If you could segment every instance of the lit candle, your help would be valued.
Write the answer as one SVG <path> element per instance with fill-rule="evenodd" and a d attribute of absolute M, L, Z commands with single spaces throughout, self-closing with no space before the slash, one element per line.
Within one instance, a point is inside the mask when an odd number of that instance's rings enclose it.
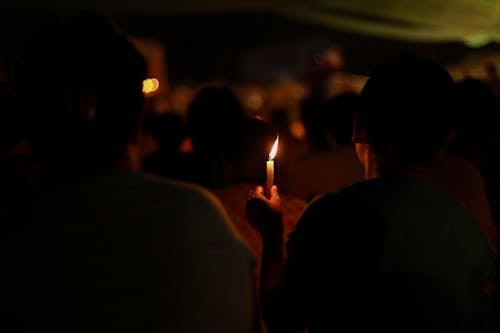
<path fill-rule="evenodd" d="M 268 195 L 270 196 L 271 190 L 272 185 L 273 187 L 274 177 L 274 159 L 276 155 L 278 147 L 279 137 L 280 136 L 278 136 L 275 141 L 270 152 L 268 162 L 267 160 L 266 167 L 266 190 Z"/>

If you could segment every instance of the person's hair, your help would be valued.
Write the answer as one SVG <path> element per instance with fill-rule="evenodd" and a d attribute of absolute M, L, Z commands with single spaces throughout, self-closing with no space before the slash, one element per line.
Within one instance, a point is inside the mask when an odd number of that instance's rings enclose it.
<path fill-rule="evenodd" d="M 404 165 L 421 165 L 426 163 L 446 142 L 454 125 L 453 114 L 453 80 L 443 67 L 429 60 L 408 55 L 402 57 L 395 63 L 383 66 L 370 77 L 363 89 L 361 95 L 360 106 L 355 114 L 354 141 L 363 141 L 369 144 L 375 154 L 381 159 L 388 158 Z"/>
<path fill-rule="evenodd" d="M 355 110 L 358 108 L 359 102 L 359 95 L 354 93 L 347 92 L 336 96 L 325 103 L 322 110 L 322 117 L 325 128 L 325 135 L 330 135 L 337 145 L 344 146 L 352 145 L 353 127 L 353 118 Z"/>
<path fill-rule="evenodd" d="M 188 108 L 187 115 L 187 127 L 193 143 L 194 151 L 200 153 L 204 154 L 208 153 L 215 158 L 230 158 L 235 152 L 235 141 L 240 125 L 244 118 L 244 112 L 239 101 L 232 91 L 226 87 L 211 86 L 203 89 L 197 94 Z"/>
<path fill-rule="evenodd" d="M 147 73 L 147 66 L 142 56 L 108 19 L 93 13 L 83 13 L 63 25 L 41 34 L 27 50 L 18 65 L 17 95 L 36 159 L 48 169 L 68 167 L 73 168 L 97 169 L 105 167 L 122 158 L 129 143 L 135 142 L 140 124 L 139 120 L 144 101 L 142 85 Z"/>

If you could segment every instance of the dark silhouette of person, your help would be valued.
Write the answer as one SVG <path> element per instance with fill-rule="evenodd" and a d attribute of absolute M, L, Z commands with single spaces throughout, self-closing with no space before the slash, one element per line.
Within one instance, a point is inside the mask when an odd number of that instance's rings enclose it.
<path fill-rule="evenodd" d="M 147 115 L 144 120 L 143 129 L 143 136 L 148 136 L 153 140 L 157 150 L 150 155 L 145 157 L 142 166 L 144 171 L 164 177 L 175 179 L 183 179 L 183 157 L 179 151 L 183 140 L 186 136 L 183 120 L 179 115 L 172 113 L 159 114 Z"/>
<path fill-rule="evenodd" d="M 192 140 L 193 150 L 190 161 L 186 167 L 190 173 L 187 179 L 209 188 L 213 188 L 227 184 L 230 178 L 230 161 L 235 155 L 239 129 L 245 117 L 244 112 L 238 99 L 229 88 L 222 86 L 208 86 L 198 93 L 188 108 L 187 115 L 187 128 Z"/>
<path fill-rule="evenodd" d="M 283 183 L 282 188 L 289 193 L 308 201 L 312 200 L 315 196 L 329 192 L 336 192 L 357 182 L 363 180 L 364 173 L 356 155 L 352 141 L 352 132 L 353 114 L 359 103 L 358 95 L 351 93 L 343 93 L 326 102 L 319 110 L 319 117 L 318 122 L 322 128 L 317 130 L 325 145 L 321 148 L 312 146 L 307 152 L 298 158 L 291 166 L 285 182 Z"/>
<path fill-rule="evenodd" d="M 262 240 L 258 232 L 248 224 L 245 214 L 245 200 L 241 200 L 247 197 L 249 192 L 258 184 L 266 184 L 266 162 L 270 151 L 276 138 L 277 133 L 269 123 L 259 117 L 249 117 L 242 124 L 236 141 L 238 149 L 234 159 L 231 164 L 232 168 L 232 178 L 230 184 L 214 189 L 213 193 L 220 199 L 235 226 L 255 254 L 260 258 L 262 251 Z M 294 230 L 297 222 L 306 204 L 303 200 L 282 193 L 281 198 L 283 209 L 283 218 L 285 231 L 283 236 L 286 240 L 289 233 Z M 255 271 L 259 277 L 261 263 L 257 263 Z M 276 169 L 281 166 L 276 162 Z"/>
<path fill-rule="evenodd" d="M 489 174 L 487 170 L 491 163 L 491 153 L 494 149 L 494 129 L 495 97 L 486 84 L 480 80 L 466 79 L 455 84 L 455 100 L 453 108 L 455 123 L 454 131 L 448 140 L 450 144 L 429 162 L 428 174 L 431 181 L 449 193 L 471 212 L 481 225 L 487 235 L 492 247 L 496 249 L 496 233 L 487 193 L 491 187 L 491 178 L 488 182 L 485 177 Z"/>
<path fill-rule="evenodd" d="M 473 79 L 466 79 L 456 84 L 456 91 L 457 101 L 455 106 L 457 122 L 455 135 L 449 146 L 450 151 L 472 162 L 478 168 L 483 171 L 488 163 L 488 157 L 491 147 L 494 142 L 496 133 L 496 102 L 495 97 L 488 85 L 482 81 Z"/>
<path fill-rule="evenodd" d="M 137 172 L 139 128 L 144 99 L 142 89 L 147 67 L 141 55 L 108 19 L 92 13 L 84 13 L 64 24 L 40 35 L 28 50 L 19 67 L 18 96 L 35 161 L 40 167 L 40 190 L 29 200 L 20 202 L 2 213 L 1 250 L 2 278 L 0 309 L 2 331 L 15 332 L 44 331 L 57 332 L 250 332 L 254 324 L 254 293 L 251 272 L 253 260 L 249 251 L 233 233 L 226 216 L 213 196 L 197 186 L 151 177 Z"/>
<path fill-rule="evenodd" d="M 426 165 L 439 150 L 444 148 L 453 128 L 453 81 L 445 69 L 429 60 L 407 55 L 394 63 L 383 66 L 370 77 L 361 94 L 361 104 L 354 117 L 354 140 L 360 161 L 364 167 L 367 180 L 335 193 L 326 194 L 310 204 L 303 214 L 285 247 L 281 236 L 283 231 L 278 190 L 274 187 L 268 199 L 258 186 L 247 204 L 247 215 L 250 221 L 264 236 L 260 292 L 264 318 L 269 332 L 301 332 L 307 327 L 310 333 L 339 331 L 364 332 L 371 330 L 391 332 L 488 332 L 491 284 L 494 272 L 493 256 L 486 237 L 479 224 L 465 208 L 451 196 L 426 180 Z"/>

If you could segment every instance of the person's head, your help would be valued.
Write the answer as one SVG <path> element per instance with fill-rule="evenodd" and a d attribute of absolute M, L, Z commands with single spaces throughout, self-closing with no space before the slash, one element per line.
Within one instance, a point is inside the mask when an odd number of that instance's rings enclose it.
<path fill-rule="evenodd" d="M 456 134 L 449 147 L 451 151 L 465 158 L 475 160 L 474 155 L 480 154 L 481 147 L 488 147 L 488 143 L 495 130 L 496 116 L 496 96 L 488 84 L 480 80 L 470 79 L 466 79 L 457 83 L 455 87 L 456 103 L 455 111 L 457 116 Z"/>
<path fill-rule="evenodd" d="M 403 56 L 395 63 L 382 66 L 368 80 L 361 93 L 360 107 L 355 114 L 354 121 L 354 133 L 353 140 L 356 144 L 356 149 L 365 169 L 369 167 L 370 160 L 376 160 L 378 174 L 400 172 L 424 165 L 436 154 L 439 149 L 444 147 L 449 139 L 454 125 L 453 116 L 453 80 L 444 68 L 432 61 L 411 56 Z"/>
<path fill-rule="evenodd" d="M 244 112 L 239 101 L 232 91 L 226 87 L 211 86 L 203 89 L 197 94 L 188 108 L 187 115 L 187 124 L 195 152 L 203 154 L 207 154 L 215 158 L 229 158 L 234 152 L 234 142 L 244 117 Z"/>
<path fill-rule="evenodd" d="M 245 120 L 240 128 L 239 134 L 237 140 L 237 153 L 232 164 L 233 166 L 233 176 L 235 181 L 240 182 L 248 182 L 261 183 L 265 182 L 266 172 L 266 162 L 277 134 L 269 123 L 258 117 L 252 117 Z"/>
<path fill-rule="evenodd" d="M 185 135 L 184 126 L 182 119 L 180 116 L 174 113 L 166 113 L 162 114 L 152 114 L 144 116 L 143 129 L 143 137 L 150 136 L 155 142 L 158 147 L 159 151 L 166 153 L 175 153 L 179 151 L 179 148 Z"/>
<path fill-rule="evenodd" d="M 46 169 L 59 172 L 65 169 L 72 173 L 105 168 L 124 158 L 129 143 L 135 143 L 138 137 L 140 115 L 143 105 L 142 83 L 147 73 L 147 66 L 141 55 L 123 35 L 105 18 L 92 13 L 84 13 L 64 25 L 40 35 L 27 51 L 21 61 L 18 72 L 17 94 L 37 161 Z"/>
<path fill-rule="evenodd" d="M 327 141 L 331 142 L 332 146 L 352 146 L 353 126 L 353 115 L 359 104 L 359 95 L 354 93 L 343 93 L 326 102 L 324 106 L 323 106 L 321 119 L 323 119 Z"/>

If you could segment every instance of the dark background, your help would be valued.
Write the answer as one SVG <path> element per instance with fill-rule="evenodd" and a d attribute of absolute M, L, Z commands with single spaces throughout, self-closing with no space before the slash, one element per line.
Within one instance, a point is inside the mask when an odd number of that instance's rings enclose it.
<path fill-rule="evenodd" d="M 152 38 L 161 42 L 166 46 L 169 77 L 172 84 L 183 83 L 191 84 L 216 79 L 224 79 L 230 82 L 272 83 L 285 78 L 300 78 L 312 63 L 315 56 L 333 44 L 340 45 L 344 51 L 346 71 L 356 74 L 369 74 L 375 66 L 405 52 L 414 52 L 434 59 L 447 66 L 457 62 L 466 55 L 478 50 L 469 48 L 460 42 L 452 43 L 422 43 L 392 40 L 343 32 L 286 18 L 278 15 L 264 12 L 227 12 L 222 13 L 165 15 L 140 14 L 136 15 L 110 15 L 126 32 L 134 36 Z M 44 11 L 12 10 L 0 12 L 0 36 L 2 43 L 0 58 L 0 66 L 7 67 L 13 64 L 26 44 L 37 33 L 69 16 L 58 12 Z M 500 50 L 499 44 L 488 44 L 480 50 L 493 51 Z"/>

